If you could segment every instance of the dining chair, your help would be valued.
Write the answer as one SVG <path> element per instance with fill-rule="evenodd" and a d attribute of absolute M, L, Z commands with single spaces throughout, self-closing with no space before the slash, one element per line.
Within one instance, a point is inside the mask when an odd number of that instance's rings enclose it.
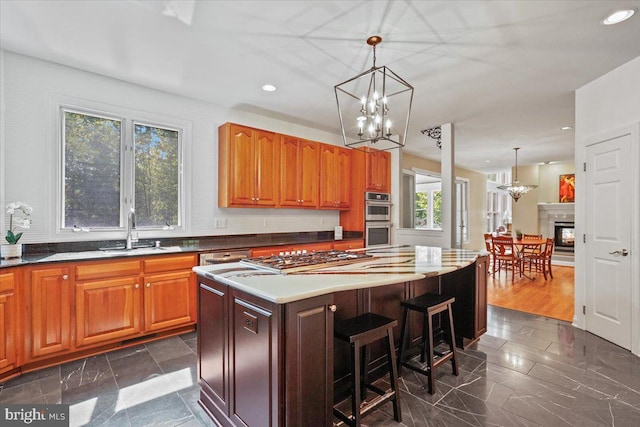
<path fill-rule="evenodd" d="M 530 255 L 542 253 L 541 246 L 535 246 L 531 247 L 523 246 L 521 253 L 523 257 L 523 261 L 527 261 L 524 259 Z M 537 240 L 542 239 L 542 234 L 523 234 L 523 243 L 526 243 L 526 240 L 537 239 Z"/>
<path fill-rule="evenodd" d="M 493 235 L 490 233 L 485 233 L 484 235 L 484 239 L 487 252 L 489 252 L 489 274 L 495 274 L 496 268 L 496 264 L 493 250 L 492 245 L 492 239 Z"/>
<path fill-rule="evenodd" d="M 522 277 L 523 269 L 522 259 L 519 255 L 514 245 L 513 237 L 501 236 L 492 237 L 492 245 L 496 266 L 497 264 L 496 273 L 504 267 L 506 272 L 511 267 L 512 275 L 512 282 L 514 281 L 516 268 Z"/>
<path fill-rule="evenodd" d="M 553 252 L 554 244 L 554 238 L 547 238 L 544 248 L 540 253 L 527 256 L 527 259 L 529 263 L 529 270 L 531 273 L 532 266 L 534 267 L 536 272 L 542 272 L 546 281 L 547 279 L 547 271 L 549 274 L 551 279 L 553 279 L 552 271 L 551 266 L 551 260 Z"/>

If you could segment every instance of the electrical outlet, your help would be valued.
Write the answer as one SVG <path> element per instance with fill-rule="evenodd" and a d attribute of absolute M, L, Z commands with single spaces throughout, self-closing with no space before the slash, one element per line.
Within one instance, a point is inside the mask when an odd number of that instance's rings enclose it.
<path fill-rule="evenodd" d="M 268 219 L 264 219 L 264 224 L 265 228 L 269 228 L 270 224 L 270 220 Z"/>
<path fill-rule="evenodd" d="M 324 225 L 324 218 L 320 218 L 320 225 Z"/>
<path fill-rule="evenodd" d="M 226 228 L 227 226 L 227 219 L 225 218 L 218 218 L 216 219 L 215 220 L 215 228 Z"/>

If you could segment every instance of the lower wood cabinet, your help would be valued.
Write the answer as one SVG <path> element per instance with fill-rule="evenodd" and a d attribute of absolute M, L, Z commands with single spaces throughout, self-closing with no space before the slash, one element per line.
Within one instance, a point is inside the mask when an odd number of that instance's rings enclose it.
<path fill-rule="evenodd" d="M 30 285 L 26 290 L 27 311 L 30 324 L 30 341 L 27 345 L 26 355 L 27 359 L 37 358 L 43 356 L 54 355 L 71 349 L 71 322 L 72 286 L 70 278 L 70 266 L 64 265 L 48 268 L 35 268 L 31 270 L 30 279 Z"/>
<path fill-rule="evenodd" d="M 16 344 L 17 334 L 17 321 L 16 290 L 18 283 L 17 271 L 12 269 L 4 269 L 0 271 L 0 373 L 8 371 L 15 368 L 17 359 L 17 349 Z"/>
<path fill-rule="evenodd" d="M 0 331 L 7 337 L 0 347 L 0 373 L 12 364 L 16 354 L 23 353 L 15 367 L 25 366 L 29 369 L 74 358 L 81 354 L 104 351 L 123 345 L 130 339 L 146 339 L 186 330 L 196 324 L 197 308 L 196 282 L 192 267 L 196 265 L 196 254 L 136 257 L 107 260 L 33 266 L 15 269 L 24 273 L 24 293 L 20 303 L 24 310 L 18 310 L 14 302 L 14 288 L 9 287 L 8 271 L 2 270 L 0 293 Z M 24 326 L 24 336 L 21 342 L 14 341 L 16 317 Z M 14 351 L 13 346 L 20 346 L 24 351 Z M 24 318 L 18 318 L 14 313 L 24 313 Z"/>
<path fill-rule="evenodd" d="M 137 334 L 141 331 L 141 293 L 139 277 L 126 277 L 106 280 L 76 283 L 75 287 L 76 317 L 76 345 L 83 346 L 125 337 Z"/>
<path fill-rule="evenodd" d="M 195 304 L 194 274 L 190 271 L 182 271 L 180 272 L 160 274 L 151 276 L 145 276 L 144 299 L 144 307 L 145 331 L 154 331 L 196 321 Z"/>

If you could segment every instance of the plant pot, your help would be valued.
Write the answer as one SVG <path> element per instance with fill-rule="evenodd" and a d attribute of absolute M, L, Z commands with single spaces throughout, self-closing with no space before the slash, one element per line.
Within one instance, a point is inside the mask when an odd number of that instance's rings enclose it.
<path fill-rule="evenodd" d="M 0 254 L 1 258 L 5 259 L 14 258 L 20 258 L 22 255 L 22 244 L 11 244 L 7 245 L 0 245 Z"/>

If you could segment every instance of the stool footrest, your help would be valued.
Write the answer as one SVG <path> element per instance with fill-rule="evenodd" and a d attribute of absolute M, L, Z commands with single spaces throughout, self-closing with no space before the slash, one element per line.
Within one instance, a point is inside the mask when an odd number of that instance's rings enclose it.
<path fill-rule="evenodd" d="M 360 413 L 361 417 L 363 417 L 377 408 L 391 400 L 396 399 L 396 392 L 392 390 L 388 390 L 381 395 L 378 395 L 369 401 L 363 402 L 360 407 Z M 338 409 L 334 408 L 334 415 L 335 415 L 342 420 L 348 423 L 353 423 L 354 419 L 353 415 L 348 415 Z"/>

